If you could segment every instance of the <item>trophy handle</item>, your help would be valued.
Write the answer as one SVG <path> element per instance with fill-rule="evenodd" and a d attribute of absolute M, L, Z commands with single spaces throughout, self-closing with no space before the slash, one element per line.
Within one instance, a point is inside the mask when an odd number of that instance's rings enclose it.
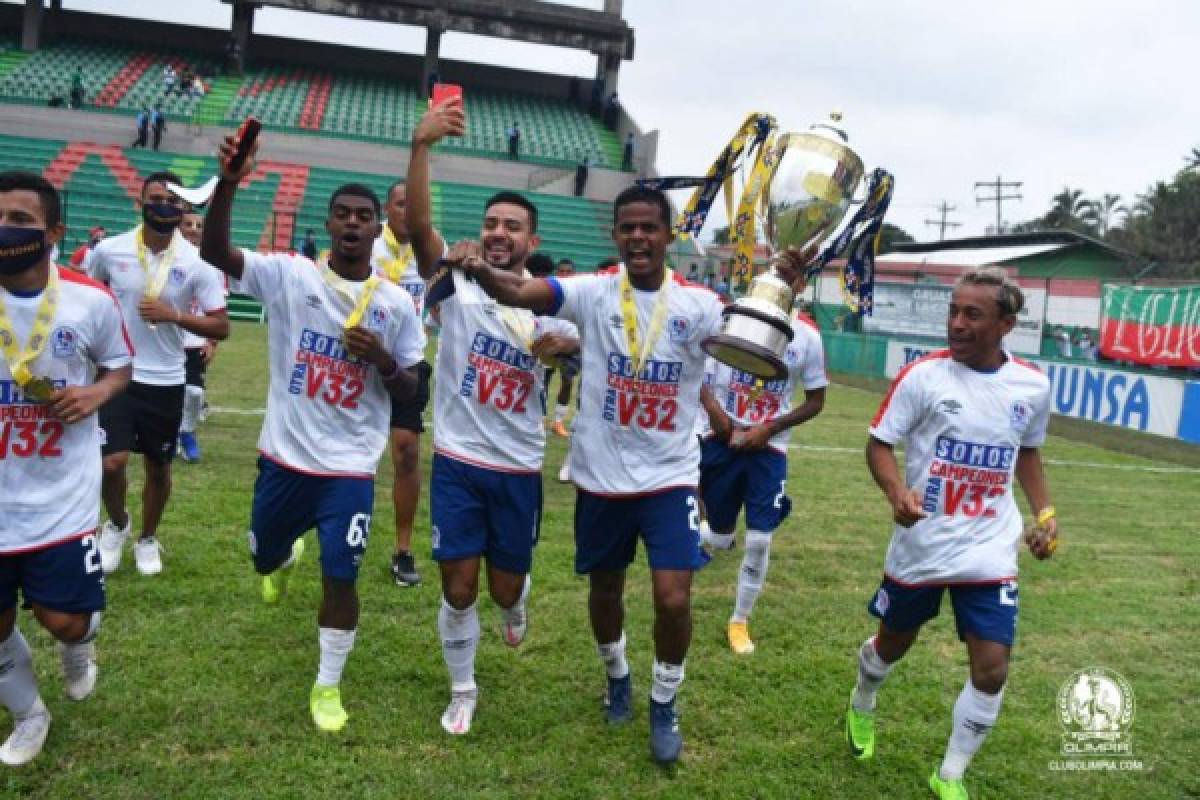
<path fill-rule="evenodd" d="M 856 192 L 861 191 L 863 195 L 860 197 L 855 194 L 851 195 L 851 203 L 855 205 L 860 205 L 865 203 L 869 196 L 867 175 L 864 173 L 859 180 L 855 190 Z"/>

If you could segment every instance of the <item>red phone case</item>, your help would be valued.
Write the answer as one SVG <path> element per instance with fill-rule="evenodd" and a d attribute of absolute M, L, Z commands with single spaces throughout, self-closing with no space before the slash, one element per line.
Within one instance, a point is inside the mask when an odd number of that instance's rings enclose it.
<path fill-rule="evenodd" d="M 251 147 L 261 129 L 261 122 L 253 116 L 249 116 L 243 122 L 237 134 L 237 144 L 233 155 L 230 160 L 230 166 L 233 171 L 241 167 L 248 155 Z"/>
<path fill-rule="evenodd" d="M 436 83 L 433 87 L 431 101 L 431 105 L 436 106 L 448 99 L 456 97 L 461 99 L 463 95 L 463 90 L 461 86 L 454 84 Z"/>

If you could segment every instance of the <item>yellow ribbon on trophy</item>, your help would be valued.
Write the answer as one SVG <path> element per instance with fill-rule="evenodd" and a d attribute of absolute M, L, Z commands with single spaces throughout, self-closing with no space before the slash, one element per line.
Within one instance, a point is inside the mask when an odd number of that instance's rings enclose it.
<path fill-rule="evenodd" d="M 620 287 L 623 324 L 628 351 L 633 364 L 633 378 L 637 380 L 653 348 L 665 328 L 668 304 L 667 299 L 675 277 L 671 269 L 667 268 L 664 272 L 663 282 L 658 291 L 648 330 L 643 341 L 639 328 L 637 309 L 632 285 L 629 279 L 627 270 L 622 270 Z"/>
<path fill-rule="evenodd" d="M 383 225 L 383 240 L 392 258 L 383 261 L 383 271 L 388 280 L 393 283 L 398 284 L 406 271 L 413 255 L 413 248 L 411 243 L 400 244 L 389 226 Z"/>
<path fill-rule="evenodd" d="M 26 397 L 36 402 L 44 403 L 49 401 L 54 391 L 53 386 L 48 379 L 34 376 L 29 367 L 44 351 L 50 337 L 50 329 L 56 315 L 59 289 L 58 269 L 52 265 L 48 274 L 48 281 L 37 309 L 28 341 L 23 347 L 18 345 L 15 331 L 2 298 L 0 296 L 0 347 L 13 379 L 21 388 Z"/>
<path fill-rule="evenodd" d="M 144 226 L 138 225 L 135 236 L 137 258 L 145 276 L 143 295 L 155 300 L 160 296 L 168 277 L 170 268 L 174 264 L 176 247 L 182 236 L 176 229 L 173 233 L 171 239 L 166 249 L 162 254 L 157 266 L 152 273 L 149 261 L 149 252 L 144 240 Z"/>

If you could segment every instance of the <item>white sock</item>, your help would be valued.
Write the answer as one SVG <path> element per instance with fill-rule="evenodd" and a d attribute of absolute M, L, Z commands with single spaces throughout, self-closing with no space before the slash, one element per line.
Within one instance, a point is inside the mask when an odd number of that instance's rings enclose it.
<path fill-rule="evenodd" d="M 41 703 L 36 679 L 32 666 L 32 653 L 20 630 L 15 627 L 10 636 L 0 644 L 0 702 L 17 718 L 24 718 L 37 711 Z"/>
<path fill-rule="evenodd" d="M 735 607 L 730 622 L 746 622 L 764 585 L 769 563 L 771 535 L 757 530 L 748 530 L 745 539 L 745 551 L 739 573 Z"/>
<path fill-rule="evenodd" d="M 477 689 L 474 678 L 474 663 L 480 636 L 480 625 L 475 603 L 462 611 L 454 608 L 443 597 L 438 617 L 438 626 L 442 644 L 443 657 L 450 675 L 452 691 L 468 691 Z"/>
<path fill-rule="evenodd" d="M 998 717 L 1004 693 L 1003 688 L 996 695 L 990 695 L 977 690 L 968 678 L 954 706 L 952 731 L 940 770 L 940 777 L 944 780 L 960 780 L 974 754 L 979 750 Z"/>
<path fill-rule="evenodd" d="M 653 682 L 651 692 L 652 699 L 657 703 L 664 704 L 672 702 L 685 676 L 685 669 L 684 664 L 669 664 L 656 660 L 653 667 Z"/>
<path fill-rule="evenodd" d="M 530 574 L 526 574 L 522 592 L 517 601 L 510 608 L 502 608 L 501 611 L 505 618 L 509 619 L 510 615 L 522 613 L 531 590 L 532 579 Z"/>
<path fill-rule="evenodd" d="M 717 549 L 724 550 L 729 550 L 733 548 L 735 539 L 735 532 L 723 534 L 716 533 L 707 528 L 707 523 L 702 523 L 701 534 L 701 538 L 703 542 Z"/>
<path fill-rule="evenodd" d="M 182 421 L 180 427 L 180 433 L 186 432 L 190 433 L 195 431 L 199 415 L 203 405 L 204 395 L 203 388 L 186 384 Z"/>
<path fill-rule="evenodd" d="M 319 627 L 320 658 L 316 684 L 323 686 L 337 686 L 340 682 L 347 658 L 354 645 L 357 630 L 347 630 Z"/>
<path fill-rule="evenodd" d="M 608 677 L 619 680 L 629 674 L 629 668 L 626 658 L 626 637 L 623 630 L 621 636 L 616 642 L 597 645 L 598 652 L 605 664 Z"/>
<path fill-rule="evenodd" d="M 569 405 L 561 404 L 556 404 L 555 409 L 555 422 L 558 423 L 564 422 L 569 412 Z"/>
<path fill-rule="evenodd" d="M 858 653 L 858 678 L 852 700 L 853 707 L 859 712 L 871 712 L 875 709 L 877 692 L 893 665 L 885 662 L 879 656 L 876 650 L 874 636 L 864 642 Z"/>

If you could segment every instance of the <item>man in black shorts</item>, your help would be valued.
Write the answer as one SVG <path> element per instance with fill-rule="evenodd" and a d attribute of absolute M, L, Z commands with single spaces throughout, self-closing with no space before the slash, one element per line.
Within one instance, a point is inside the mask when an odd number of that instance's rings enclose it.
<path fill-rule="evenodd" d="M 179 437 L 179 452 L 184 461 L 191 463 L 200 460 L 201 453 L 196 434 L 196 426 L 204 420 L 206 414 L 205 379 L 207 368 L 216 354 L 217 342 L 185 331 L 184 341 L 185 355 L 185 395 Z M 203 230 L 204 216 L 195 209 L 184 215 L 180 230 L 185 239 L 198 248 Z M 220 274 L 218 278 L 224 287 L 226 277 Z M 200 309 L 193 304 L 192 313 L 200 314 Z"/>

